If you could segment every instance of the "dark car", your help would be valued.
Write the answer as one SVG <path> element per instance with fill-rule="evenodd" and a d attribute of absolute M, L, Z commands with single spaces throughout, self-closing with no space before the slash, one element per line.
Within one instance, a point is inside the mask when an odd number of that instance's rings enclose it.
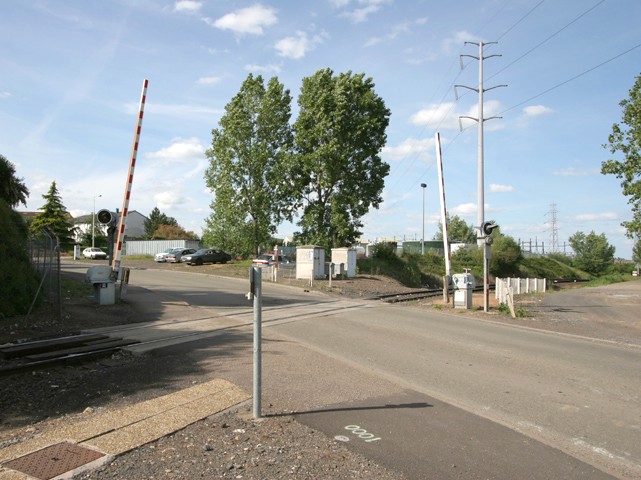
<path fill-rule="evenodd" d="M 165 261 L 171 263 L 176 263 L 181 262 L 182 257 L 185 255 L 192 254 L 196 252 L 196 250 L 192 248 L 175 248 L 165 256 Z"/>
<path fill-rule="evenodd" d="M 194 253 L 186 255 L 183 255 L 180 261 L 192 265 L 201 265 L 205 263 L 226 263 L 231 260 L 231 255 L 230 255 L 223 251 L 218 249 L 200 249 Z"/>

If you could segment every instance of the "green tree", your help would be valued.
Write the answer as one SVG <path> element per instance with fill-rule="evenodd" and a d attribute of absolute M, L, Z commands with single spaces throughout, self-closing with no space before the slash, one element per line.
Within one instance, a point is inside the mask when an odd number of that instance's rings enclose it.
<path fill-rule="evenodd" d="M 632 250 L 632 261 L 638 264 L 641 264 L 641 236 L 638 236 Z"/>
<path fill-rule="evenodd" d="M 291 200 L 293 192 L 289 180 L 289 166 L 292 159 L 292 133 L 289 121 L 291 117 L 291 95 L 275 77 L 270 79 L 266 88 L 262 77 L 250 74 L 243 83 L 240 90 L 226 107 L 217 129 L 212 130 L 212 146 L 206 153 L 210 163 L 205 175 L 206 184 L 215 196 L 212 206 L 212 213 L 207 222 L 205 238 L 218 240 L 219 247 L 225 248 L 224 236 L 231 233 L 245 250 L 248 242 L 240 239 L 249 233 L 253 253 L 258 254 L 260 246 L 270 239 L 280 221 L 292 218 L 294 211 Z"/>
<path fill-rule="evenodd" d="M 569 242 L 575 253 L 575 257 L 574 262 L 576 267 L 590 274 L 597 276 L 605 272 L 609 266 L 613 263 L 615 247 L 609 244 L 604 233 L 597 235 L 592 231 L 587 235 L 582 232 L 577 232 L 569 238 Z"/>
<path fill-rule="evenodd" d="M 602 163 L 601 173 L 614 175 L 621 180 L 621 185 L 624 196 L 629 197 L 628 203 L 632 205 L 632 221 L 622 223 L 630 239 L 641 235 L 641 75 L 639 75 L 633 87 L 629 92 L 629 98 L 622 100 L 619 104 L 623 109 L 622 122 L 613 124 L 612 131 L 608 139 L 608 144 L 602 145 L 613 154 L 620 153 L 624 156 L 624 161 L 610 159 Z"/>
<path fill-rule="evenodd" d="M 40 230 L 48 229 L 56 235 L 62 249 L 67 249 L 75 243 L 73 237 L 75 227 L 73 226 L 72 219 L 62 202 L 55 181 L 53 181 L 48 192 L 41 197 L 45 200 L 45 204 L 39 208 L 42 212 L 37 214 L 30 226 L 30 230 L 35 233 L 42 231 Z"/>
<path fill-rule="evenodd" d="M 334 76 L 331 69 L 323 69 L 304 79 L 298 101 L 300 112 L 294 125 L 296 150 L 297 156 L 292 183 L 302 208 L 302 214 L 298 225 L 303 229 L 298 235 L 302 242 L 321 245 L 327 248 L 351 245 L 361 233 L 362 218 L 372 207 L 377 208 L 383 200 L 381 196 L 385 178 L 389 172 L 389 165 L 381 160 L 379 154 L 386 142 L 386 128 L 389 122 L 390 112 L 374 90 L 373 80 L 361 74 L 344 73 Z"/>
<path fill-rule="evenodd" d="M 246 257 L 254 253 L 253 226 L 248 220 L 247 213 L 233 206 L 231 187 L 220 184 L 216 192 L 216 199 L 211 205 L 212 212 L 209 217 L 205 219 L 206 225 L 203 234 L 203 245 L 220 248 L 234 256 Z"/>
<path fill-rule="evenodd" d="M 154 239 L 154 235 L 158 228 L 162 225 L 178 226 L 178 223 L 175 218 L 168 216 L 160 211 L 158 207 L 154 207 L 151 212 L 147 218 L 144 222 L 144 233 L 146 239 Z"/>
<path fill-rule="evenodd" d="M 21 203 L 26 206 L 26 200 L 29 195 L 29 191 L 23 182 L 23 179 L 18 179 L 15 174 L 15 168 L 13 164 L 7 160 L 4 156 L 0 155 L 0 199 L 5 200 L 10 207 L 15 207 Z"/>
<path fill-rule="evenodd" d="M 449 213 L 446 214 L 446 218 L 448 233 L 450 243 L 465 243 L 469 244 L 476 243 L 476 232 L 473 226 L 469 225 L 457 215 L 450 217 Z M 439 222 L 439 231 L 435 234 L 434 239 L 438 241 L 443 240 L 443 233 L 442 224 Z"/>
<path fill-rule="evenodd" d="M 490 273 L 496 277 L 502 278 L 510 276 L 518 276 L 520 269 L 520 263 L 523 258 L 522 252 L 520 246 L 512 237 L 504 235 L 497 235 L 495 231 L 492 247 L 492 252 L 489 265 Z"/>
<path fill-rule="evenodd" d="M 0 319 L 26 313 L 36 294 L 38 286 L 38 275 L 32 267 L 27 250 L 27 244 L 28 230 L 21 216 L 11 208 L 4 199 L 0 199 L 0 254 Z"/>

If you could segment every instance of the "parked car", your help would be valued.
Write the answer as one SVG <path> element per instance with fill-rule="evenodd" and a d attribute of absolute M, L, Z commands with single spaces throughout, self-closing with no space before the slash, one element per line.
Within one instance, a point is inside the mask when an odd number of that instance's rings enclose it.
<path fill-rule="evenodd" d="M 166 262 L 172 263 L 176 263 L 180 262 L 182 257 L 186 255 L 192 254 L 196 252 L 196 250 L 192 248 L 175 248 L 167 254 L 166 258 Z"/>
<path fill-rule="evenodd" d="M 106 253 L 101 249 L 97 247 L 88 247 L 83 250 L 83 255 L 85 258 L 96 259 L 106 259 L 107 257 L 107 253 Z"/>
<path fill-rule="evenodd" d="M 165 262 L 167 261 L 166 256 L 174 250 L 174 248 L 168 248 L 162 252 L 158 253 L 154 256 L 154 260 L 157 262 Z"/>
<path fill-rule="evenodd" d="M 194 253 L 182 256 L 181 262 L 191 265 L 201 265 L 205 263 L 226 263 L 231 260 L 231 255 L 230 255 L 223 251 L 218 249 L 200 249 Z"/>
<path fill-rule="evenodd" d="M 267 266 L 272 265 L 276 263 L 276 254 L 262 254 L 255 258 L 252 262 L 253 265 L 260 265 Z M 279 265 L 284 264 L 288 264 L 292 263 L 290 259 L 281 255 L 278 255 L 278 261 Z"/>

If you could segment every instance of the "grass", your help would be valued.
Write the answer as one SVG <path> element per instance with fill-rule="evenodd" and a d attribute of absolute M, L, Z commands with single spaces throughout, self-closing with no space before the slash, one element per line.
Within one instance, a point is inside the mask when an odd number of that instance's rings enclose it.
<path fill-rule="evenodd" d="M 68 277 L 63 275 L 61 278 L 61 289 L 62 295 L 64 299 L 83 298 L 93 295 L 93 288 L 90 283 L 82 282 Z"/>

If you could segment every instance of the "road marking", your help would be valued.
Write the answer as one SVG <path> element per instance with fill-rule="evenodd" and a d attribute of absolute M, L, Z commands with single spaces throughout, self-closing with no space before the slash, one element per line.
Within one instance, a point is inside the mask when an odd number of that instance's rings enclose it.
<path fill-rule="evenodd" d="M 349 425 L 344 427 L 347 430 L 351 431 L 352 434 L 363 440 L 367 443 L 369 443 L 380 440 L 382 438 L 378 437 L 357 425 Z"/>

